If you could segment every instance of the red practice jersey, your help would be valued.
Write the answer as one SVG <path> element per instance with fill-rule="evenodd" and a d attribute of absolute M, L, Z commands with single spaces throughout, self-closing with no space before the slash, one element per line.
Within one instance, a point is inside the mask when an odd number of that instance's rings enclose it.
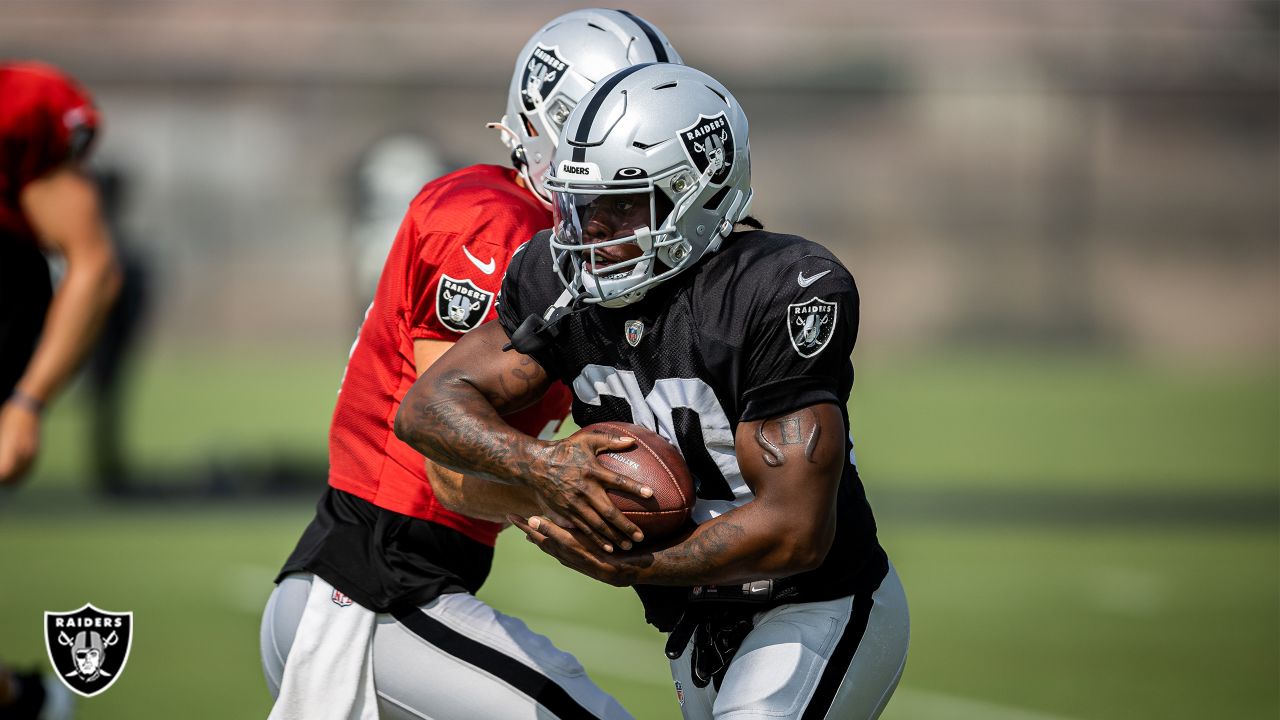
<path fill-rule="evenodd" d="M 330 485 L 388 510 L 452 527 L 478 542 L 493 545 L 501 525 L 456 514 L 437 503 L 426 475 L 423 456 L 394 436 L 393 423 L 402 400 L 416 378 L 413 341 L 420 339 L 454 341 L 494 316 L 498 291 L 511 256 L 520 245 L 553 223 L 550 213 L 529 192 L 517 185 L 515 170 L 489 165 L 473 165 L 428 183 L 413 200 L 393 244 L 346 369 L 330 431 Z M 511 425 L 531 435 L 550 436 L 569 412 L 570 393 L 557 382 L 539 404 L 506 418 Z"/>
<path fill-rule="evenodd" d="M 51 66 L 32 62 L 0 64 L 0 242 L 15 242 L 36 245 L 37 240 L 20 208 L 19 195 L 26 185 L 68 162 L 79 160 L 86 154 L 98 125 L 98 115 L 87 92 L 74 81 Z"/>

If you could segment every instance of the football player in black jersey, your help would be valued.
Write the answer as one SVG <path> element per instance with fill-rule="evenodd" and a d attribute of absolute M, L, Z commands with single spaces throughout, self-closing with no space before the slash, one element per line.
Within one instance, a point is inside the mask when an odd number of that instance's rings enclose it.
<path fill-rule="evenodd" d="M 907 651 L 909 621 L 902 587 L 882 548 L 856 467 L 846 407 L 854 375 L 850 360 L 858 325 L 858 295 L 851 274 L 826 248 L 799 237 L 767 232 L 747 213 L 752 196 L 747 120 L 733 96 L 713 78 L 685 66 L 642 65 L 618 71 L 599 83 L 576 107 L 566 125 L 545 185 L 555 200 L 555 225 L 518 250 L 502 287 L 498 321 L 465 336 L 409 391 L 396 420 L 397 435 L 440 464 L 513 487 L 532 488 L 547 514 L 510 520 L 559 562 L 603 582 L 637 588 L 649 622 L 670 635 L 666 647 L 685 718 L 878 717 L 900 678 Z M 501 415 L 530 403 L 556 378 L 574 388 L 573 418 L 580 425 L 612 420 L 646 425 L 678 445 L 696 479 L 695 530 L 668 547 L 631 546 L 642 537 L 603 497 L 601 478 L 618 481 L 594 459 L 601 446 L 624 447 L 626 438 L 602 441 L 587 434 L 548 443 L 522 434 L 502 422 Z"/>

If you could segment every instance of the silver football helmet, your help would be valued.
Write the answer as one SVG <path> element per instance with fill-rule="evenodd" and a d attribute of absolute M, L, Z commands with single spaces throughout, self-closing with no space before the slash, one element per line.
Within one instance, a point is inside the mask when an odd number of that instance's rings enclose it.
<path fill-rule="evenodd" d="M 522 174 L 530 191 L 549 206 L 550 197 L 542 184 L 565 122 L 582 97 L 599 81 L 616 70 L 641 63 L 665 62 L 680 63 L 681 59 L 664 34 L 653 25 L 625 10 L 583 9 L 561 15 L 544 26 L 533 35 L 518 56 L 508 95 L 507 111 L 501 121 L 489 125 L 502 131 L 502 140 L 511 149 L 513 162 Z"/>
<path fill-rule="evenodd" d="M 716 251 L 733 226 L 747 214 L 752 197 L 747 118 L 733 96 L 716 79 L 685 65 L 652 64 L 622 69 L 599 83 L 581 102 L 568 119 L 545 185 L 552 193 L 555 219 L 550 242 L 560 280 L 582 302 L 617 308 L 640 300 L 649 288 L 695 265 L 704 255 Z"/>

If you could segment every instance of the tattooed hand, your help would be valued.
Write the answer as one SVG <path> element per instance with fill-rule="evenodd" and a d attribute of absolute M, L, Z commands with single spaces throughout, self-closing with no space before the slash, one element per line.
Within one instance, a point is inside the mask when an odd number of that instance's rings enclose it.
<path fill-rule="evenodd" d="M 634 442 L 632 438 L 600 433 L 580 433 L 543 447 L 534 455 L 524 475 L 524 483 L 532 489 L 544 510 L 566 519 L 592 543 L 611 553 L 616 545 L 625 550 L 645 538 L 638 527 L 624 516 L 607 496 L 606 488 L 644 497 L 652 496 L 652 490 L 637 481 L 609 470 L 597 461 L 596 457 L 600 452 L 620 451 L 630 448 Z"/>

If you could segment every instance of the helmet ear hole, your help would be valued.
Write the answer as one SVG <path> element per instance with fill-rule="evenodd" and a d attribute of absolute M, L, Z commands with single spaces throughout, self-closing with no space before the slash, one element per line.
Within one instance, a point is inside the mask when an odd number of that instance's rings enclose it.
<path fill-rule="evenodd" d="M 526 114 L 522 112 L 519 116 L 524 127 L 527 135 L 531 137 L 538 137 L 539 135 L 537 129 L 529 119 Z"/>
<path fill-rule="evenodd" d="M 666 190 L 656 185 L 654 191 L 654 216 L 655 230 L 665 226 L 675 209 L 675 203 Z M 672 246 L 661 248 L 656 255 L 657 259 L 668 268 L 676 267 L 691 249 L 686 240 Z"/>
<path fill-rule="evenodd" d="M 654 192 L 654 223 L 659 226 L 673 213 L 675 207 L 674 202 L 668 195 L 666 191 L 659 187 L 655 187 Z"/>

